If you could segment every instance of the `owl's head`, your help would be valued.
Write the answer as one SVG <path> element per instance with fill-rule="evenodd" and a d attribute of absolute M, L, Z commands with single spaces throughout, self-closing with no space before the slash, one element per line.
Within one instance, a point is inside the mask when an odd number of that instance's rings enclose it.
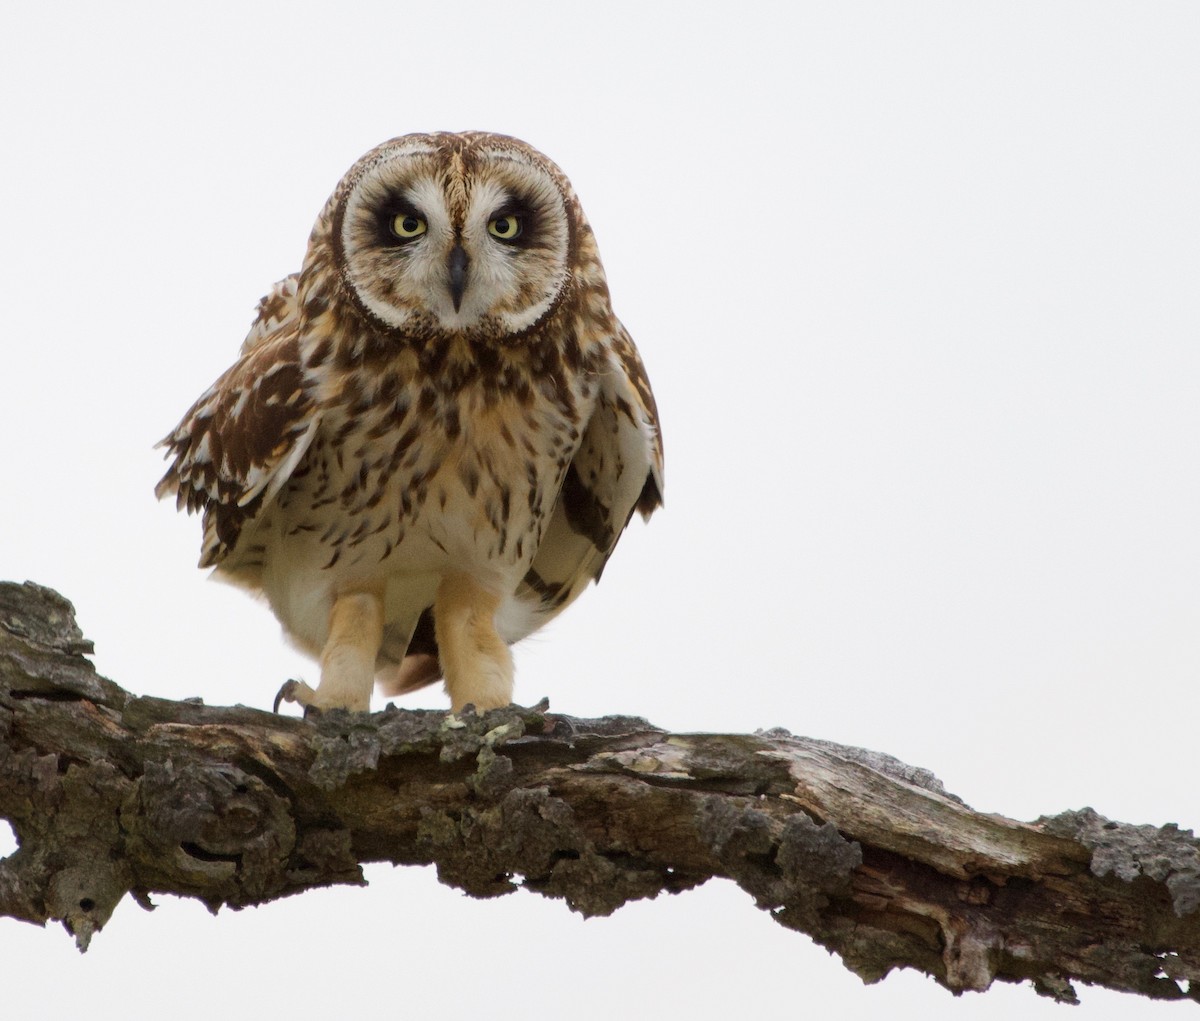
<path fill-rule="evenodd" d="M 585 220 L 565 176 L 550 160 L 523 142 L 502 135 L 476 132 L 409 135 L 387 142 L 362 157 L 346 175 L 333 195 L 326 222 L 334 261 L 343 289 L 375 324 L 412 336 L 444 332 L 500 338 L 528 331 L 554 312 L 569 290 Z"/>

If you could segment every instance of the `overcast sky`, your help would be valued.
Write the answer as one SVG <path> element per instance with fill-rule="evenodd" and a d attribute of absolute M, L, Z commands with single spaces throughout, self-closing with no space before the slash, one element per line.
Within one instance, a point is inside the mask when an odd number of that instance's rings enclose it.
<path fill-rule="evenodd" d="M 742 731 L 771 726 L 884 751 L 931 770 L 973 806 L 1024 820 L 1086 805 L 1129 823 L 1200 825 L 1196 731 L 1200 633 L 1200 6 L 1193 3 L 591 3 L 339 3 L 14 3 L 0 19 L 0 179 L 7 202 L 0 256 L 0 577 L 51 584 L 73 600 L 101 671 L 135 693 L 266 707 L 283 678 L 317 676 L 262 607 L 196 571 L 200 526 L 152 498 L 163 465 L 152 446 L 235 356 L 261 293 L 300 264 L 311 224 L 341 174 L 373 144 L 413 130 L 484 128 L 521 136 L 557 160 L 574 182 L 600 242 L 616 309 L 640 346 L 659 401 L 667 455 L 666 506 L 647 527 L 635 522 L 596 587 L 547 630 L 516 649 L 518 699 L 580 716 L 632 712 L 675 730 Z M 610 919 L 583 922 L 560 903 L 520 894 L 483 904 L 437 884 L 431 871 L 370 866 L 370 888 L 324 891 L 213 919 L 197 904 L 164 897 L 153 915 L 126 901 L 83 959 L 65 934 L 0 919 L 4 1017 L 406 1017 L 799 1017 L 835 1009 L 842 1019 L 1067 1017 L 1026 986 L 958 999 L 911 971 L 868 988 L 804 936 L 779 928 L 728 883 L 623 909 Z M 1160 1019 L 1186 1010 L 1083 989 L 1088 1017 Z M 444 696 L 430 688 L 402 704 L 441 708 Z"/>

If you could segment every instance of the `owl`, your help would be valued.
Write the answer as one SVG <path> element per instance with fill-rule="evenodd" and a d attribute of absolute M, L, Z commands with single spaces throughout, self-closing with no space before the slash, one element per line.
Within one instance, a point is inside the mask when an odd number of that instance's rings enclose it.
<path fill-rule="evenodd" d="M 567 178 L 554 163 L 526 143 L 496 133 L 411 134 L 385 142 L 359 159 L 338 184 L 313 227 L 300 271 L 277 283 L 263 300 L 236 362 L 198 399 L 163 442 L 170 465 L 156 492 L 204 518 L 201 566 L 266 598 L 288 637 L 320 662 L 319 686 L 289 680 L 276 697 L 314 709 L 367 710 L 374 685 L 394 695 L 443 680 L 453 709 L 499 707 L 513 700 L 513 661 L 509 647 L 560 613 L 600 573 L 635 509 L 647 518 L 663 501 L 663 453 L 655 401 L 639 354 L 613 310 L 594 235 Z"/>

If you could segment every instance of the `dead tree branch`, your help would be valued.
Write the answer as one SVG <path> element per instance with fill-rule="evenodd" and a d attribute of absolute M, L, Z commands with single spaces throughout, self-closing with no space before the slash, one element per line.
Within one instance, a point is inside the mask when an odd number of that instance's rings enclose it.
<path fill-rule="evenodd" d="M 21 846 L 0 864 L 0 913 L 39 924 L 60 919 L 84 949 L 127 893 L 146 906 L 155 892 L 197 897 L 212 908 L 257 904 L 313 887 L 363 883 L 360 863 L 437 864 L 440 880 L 483 898 L 525 889 L 560 899 L 584 915 L 607 914 L 629 900 L 689 889 L 716 875 L 737 881 L 781 925 L 807 933 L 868 982 L 896 967 L 918 968 L 955 992 L 1028 979 L 1040 993 L 1073 1002 L 1076 980 L 1163 999 L 1200 998 L 1200 844 L 1189 831 L 1109 822 L 1088 809 L 1026 823 L 972 811 L 929 774 L 884 755 L 773 731 L 753 735 L 669 734 L 636 718 L 577 719 L 514 706 L 482 715 L 390 709 L 370 716 L 331 712 L 313 723 L 257 711 L 133 696 L 94 671 L 68 601 L 50 590 L 29 584 L 0 584 L 0 816 L 11 821 Z"/>

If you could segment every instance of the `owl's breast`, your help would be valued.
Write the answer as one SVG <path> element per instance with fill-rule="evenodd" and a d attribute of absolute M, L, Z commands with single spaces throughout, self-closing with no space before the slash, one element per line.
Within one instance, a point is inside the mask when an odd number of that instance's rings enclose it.
<path fill-rule="evenodd" d="M 416 399 L 362 410 L 336 408 L 323 418 L 321 429 L 304 459 L 280 494 L 266 546 L 266 560 L 289 564 L 289 572 L 323 575 L 336 586 L 394 575 L 463 571 L 511 590 L 526 573 L 536 553 L 590 411 L 591 394 L 585 382 L 572 391 L 555 381 L 512 393 L 472 386 L 453 393 L 420 392 Z"/>

